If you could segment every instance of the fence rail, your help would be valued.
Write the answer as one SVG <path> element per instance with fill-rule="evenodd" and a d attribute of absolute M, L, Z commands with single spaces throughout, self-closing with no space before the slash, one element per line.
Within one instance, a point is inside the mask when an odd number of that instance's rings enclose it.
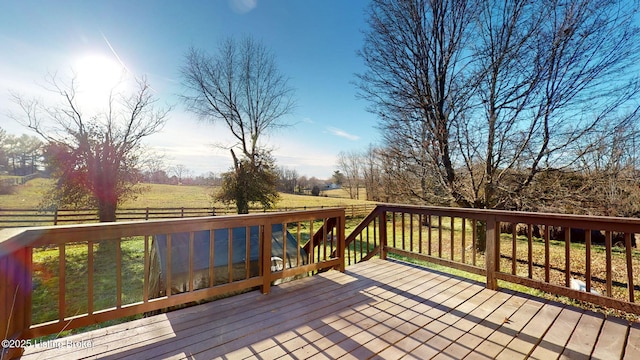
<path fill-rule="evenodd" d="M 35 226 L 41 226 L 98 222 L 98 211 L 94 209 L 58 209 L 52 210 L 22 209 L 0 208 L 0 229 L 5 228 Z M 235 214 L 235 208 L 200 208 L 196 207 L 158 208 L 147 207 L 145 208 L 124 208 L 118 209 L 116 215 L 117 221 L 125 221 L 159 219 L 184 218 Z M 376 207 L 372 204 L 359 204 L 357 205 L 346 205 L 307 207 L 280 207 L 268 210 L 260 209 L 251 209 L 250 213 L 278 212 L 289 211 L 300 211 L 340 207 L 345 208 L 346 217 L 364 217 Z"/>
<path fill-rule="evenodd" d="M 3 178 L 0 179 L 0 186 L 12 186 L 23 185 L 30 180 L 31 180 L 40 176 L 42 175 L 39 173 L 34 173 L 29 175 L 23 176 L 14 176 Z"/>

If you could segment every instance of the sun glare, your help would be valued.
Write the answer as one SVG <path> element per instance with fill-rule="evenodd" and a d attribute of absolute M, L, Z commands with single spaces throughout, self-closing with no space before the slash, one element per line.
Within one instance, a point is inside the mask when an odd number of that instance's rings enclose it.
<path fill-rule="evenodd" d="M 101 55 L 88 55 L 78 58 L 73 68 L 76 77 L 78 94 L 83 102 L 88 102 L 92 106 L 96 106 L 101 103 L 105 104 L 108 100 L 109 93 L 113 90 L 117 90 L 123 84 L 127 70 L 118 62 L 114 59 Z"/>

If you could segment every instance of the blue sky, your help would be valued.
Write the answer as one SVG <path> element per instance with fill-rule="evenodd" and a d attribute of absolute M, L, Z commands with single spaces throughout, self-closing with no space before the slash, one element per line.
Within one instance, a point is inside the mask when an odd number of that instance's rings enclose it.
<path fill-rule="evenodd" d="M 179 103 L 176 95 L 181 92 L 179 69 L 190 45 L 212 53 L 220 41 L 228 37 L 249 35 L 261 41 L 274 52 L 280 70 L 290 78 L 290 83 L 296 90 L 297 108 L 287 120 L 295 125 L 272 134 L 266 142 L 273 147 L 279 165 L 296 169 L 300 175 L 329 178 L 336 168 L 336 156 L 340 151 L 363 150 L 378 139 L 375 116 L 365 111 L 367 103 L 356 98 L 354 74 L 363 71 L 363 63 L 355 52 L 362 47 L 362 30 L 366 30 L 365 1 L 317 0 L 310 1 L 288 0 L 133 1 L 0 1 L 0 126 L 12 134 L 29 133 L 5 115 L 13 106 L 8 100 L 9 89 L 25 94 L 38 95 L 47 72 L 68 73 L 83 56 L 99 54 L 114 59 L 113 50 L 130 71 L 137 76 L 146 75 L 162 102 L 176 105 L 164 130 L 148 139 L 158 152 L 165 154 L 169 164 L 185 164 L 196 174 L 226 171 L 231 164 L 228 152 L 210 146 L 230 138 L 224 126 L 201 123 Z"/>

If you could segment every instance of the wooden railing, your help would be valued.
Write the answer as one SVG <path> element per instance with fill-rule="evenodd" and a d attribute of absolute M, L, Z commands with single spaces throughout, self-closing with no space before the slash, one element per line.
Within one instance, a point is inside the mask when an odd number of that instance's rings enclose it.
<path fill-rule="evenodd" d="M 639 315 L 640 253 L 635 246 L 635 234 L 640 233 L 640 219 L 584 216 L 380 204 L 345 238 L 345 209 L 333 209 L 184 219 L 73 225 L 0 230 L 0 332 L 6 339 L 27 339 L 68 329 L 211 298 L 224 294 L 258 287 L 267 293 L 272 282 L 331 268 L 343 270 L 345 265 L 389 255 L 433 263 L 485 276 L 488 289 L 498 289 L 500 280 Z M 280 254 L 274 254 L 275 234 L 281 231 Z M 105 295 L 98 283 L 113 284 L 113 290 Z M 78 281 L 73 265 L 79 265 L 82 281 Z M 576 290 L 574 284 L 582 284 L 584 290 Z"/>
<path fill-rule="evenodd" d="M 209 217 L 185 219 L 71 225 L 0 230 L 0 337 L 11 340 L 28 339 L 110 320 L 203 300 L 229 293 L 259 287 L 263 293 L 268 293 L 272 282 L 333 268 L 343 271 L 345 262 L 343 258 L 345 217 L 344 208 L 293 212 Z M 1 349 L 8 358 L 19 356 L 21 348 Z"/>
<path fill-rule="evenodd" d="M 345 257 L 348 262 L 364 261 L 374 256 L 385 258 L 389 254 L 433 263 L 485 276 L 488 289 L 498 289 L 498 280 L 512 283 L 630 313 L 640 314 L 640 290 L 640 254 L 635 243 L 635 234 L 640 234 L 640 219 L 499 211 L 455 208 L 379 205 L 346 239 Z"/>

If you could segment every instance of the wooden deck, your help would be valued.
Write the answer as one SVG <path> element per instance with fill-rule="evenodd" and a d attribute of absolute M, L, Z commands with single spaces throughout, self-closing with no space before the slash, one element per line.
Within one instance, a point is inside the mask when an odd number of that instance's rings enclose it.
<path fill-rule="evenodd" d="M 58 340 L 66 348 L 48 349 L 28 347 L 22 359 L 121 358 L 144 359 L 245 359 L 305 359 L 362 359 L 367 358 L 402 359 L 494 359 L 550 359 L 557 358 L 580 359 L 640 359 L 640 326 L 617 318 L 613 318 L 518 293 L 497 292 L 486 289 L 483 284 L 393 261 L 372 260 L 349 267 L 345 273 L 333 271 L 274 287 L 269 295 L 252 292 L 206 304 L 113 326 Z"/>

